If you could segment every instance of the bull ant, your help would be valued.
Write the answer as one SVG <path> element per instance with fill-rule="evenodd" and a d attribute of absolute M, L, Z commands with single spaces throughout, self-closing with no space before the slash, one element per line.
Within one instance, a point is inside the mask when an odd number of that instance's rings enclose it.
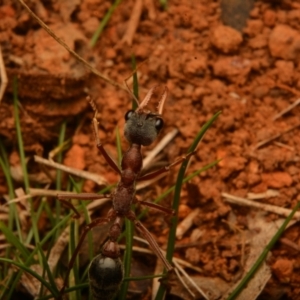
<path fill-rule="evenodd" d="M 123 268 L 120 256 L 120 250 L 117 241 L 122 229 L 122 219 L 127 218 L 134 223 L 137 229 L 140 233 L 148 242 L 154 253 L 160 258 L 169 273 L 173 268 L 163 255 L 158 245 L 149 232 L 136 217 L 135 213 L 131 209 L 132 204 L 138 202 L 144 205 L 161 211 L 168 214 L 173 214 L 172 210 L 150 202 L 138 200 L 135 196 L 135 185 L 137 181 L 142 181 L 152 179 L 161 174 L 168 171 L 172 167 L 179 164 L 193 154 L 193 152 L 186 156 L 179 159 L 170 165 L 164 167 L 146 175 L 140 175 L 142 168 L 143 160 L 141 150 L 141 146 L 148 146 L 153 143 L 163 126 L 162 111 L 168 92 L 167 86 L 165 87 L 157 108 L 157 114 L 146 109 L 146 107 L 152 96 L 156 87 L 150 89 L 143 101 L 139 104 L 136 110 L 129 110 L 125 115 L 125 136 L 130 145 L 129 149 L 124 154 L 121 164 L 121 170 L 114 161 L 108 154 L 101 143 L 98 132 L 97 110 L 94 103 L 90 102 L 95 112 L 94 117 L 92 121 L 97 147 L 107 162 L 121 177 L 114 192 L 109 195 L 102 195 L 90 193 L 73 194 L 69 195 L 66 194 L 58 195 L 58 199 L 64 202 L 66 199 L 91 200 L 107 197 L 111 199 L 113 207 L 109 211 L 105 218 L 97 218 L 85 227 L 78 244 L 70 260 L 66 277 L 61 293 L 62 295 L 67 284 L 68 276 L 73 266 L 76 257 L 88 231 L 94 227 L 106 223 L 113 222 L 109 230 L 108 236 L 108 240 L 102 248 L 101 253 L 92 260 L 89 269 L 89 277 L 91 290 L 95 300 L 100 299 L 112 299 L 123 279 Z M 75 208 L 69 203 L 73 210 L 78 214 Z"/>
<path fill-rule="evenodd" d="M 67 286 L 69 274 L 75 262 L 76 258 L 88 232 L 96 226 L 112 222 L 111 226 L 108 233 L 108 239 L 102 248 L 101 253 L 94 258 L 91 263 L 89 269 L 89 277 L 91 290 L 95 300 L 108 300 L 113 298 L 117 292 L 119 287 L 123 280 L 123 266 L 120 257 L 120 250 L 117 241 L 121 233 L 123 219 L 126 218 L 133 222 L 140 233 L 148 242 L 154 253 L 160 258 L 168 272 L 172 271 L 173 267 L 163 255 L 157 243 L 143 224 L 137 219 L 135 214 L 131 209 L 131 205 L 138 202 L 143 205 L 159 210 L 167 214 L 173 214 L 172 210 L 150 202 L 138 200 L 135 195 L 136 190 L 134 185 L 139 181 L 146 181 L 166 172 L 172 167 L 181 163 L 195 153 L 193 151 L 184 157 L 180 158 L 171 164 L 146 175 L 141 175 L 143 160 L 141 150 L 141 146 L 148 146 L 154 142 L 162 128 L 164 124 L 162 114 L 165 101 L 169 90 L 165 87 L 160 99 L 156 112 L 152 112 L 146 109 L 147 105 L 151 99 L 156 87 L 152 87 L 149 91 L 144 99 L 141 103 L 132 94 L 138 106 L 136 110 L 130 110 L 125 115 L 125 137 L 130 144 L 129 148 L 124 154 L 121 164 L 121 170 L 117 165 L 104 148 L 100 140 L 98 132 L 97 110 L 94 102 L 90 101 L 92 107 L 95 113 L 92 122 L 97 147 L 109 165 L 120 175 L 120 179 L 114 192 L 108 195 L 100 195 L 95 193 L 65 194 L 58 194 L 58 199 L 64 203 L 74 211 L 78 217 L 79 214 L 75 207 L 66 200 L 70 199 L 87 200 L 93 200 L 103 198 L 110 198 L 113 206 L 109 211 L 106 217 L 94 219 L 90 224 L 86 225 L 81 236 L 69 263 L 66 276 L 60 294 L 61 299 Z M 26 9 L 51 36 L 93 72 L 104 80 L 116 86 L 120 85 L 111 81 L 92 67 L 72 50 L 47 27 L 29 8 L 22 0 L 18 0 Z M 128 91 L 129 89 L 125 80 Z"/>

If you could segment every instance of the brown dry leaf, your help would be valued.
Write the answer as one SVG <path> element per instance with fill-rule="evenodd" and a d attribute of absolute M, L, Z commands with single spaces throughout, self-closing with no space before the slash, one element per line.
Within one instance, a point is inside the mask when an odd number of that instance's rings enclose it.
<path fill-rule="evenodd" d="M 41 283 L 39 280 L 28 273 L 23 271 L 20 282 L 29 294 L 35 298 L 38 297 L 41 284 Z M 42 275 L 43 270 L 41 266 L 39 265 L 32 265 L 30 268 L 34 271 L 40 275 Z"/>
<path fill-rule="evenodd" d="M 269 222 L 265 221 L 265 214 L 259 211 L 253 218 L 249 217 L 248 219 L 249 229 L 254 233 L 251 240 L 250 245 L 250 252 L 244 268 L 245 271 L 243 276 L 228 292 L 222 299 L 226 299 L 231 292 L 240 284 L 244 277 L 251 268 L 261 254 L 264 249 L 276 233 L 284 221 L 284 219 L 280 219 L 275 222 Z M 271 276 L 271 271 L 269 266 L 264 262 L 257 271 L 254 276 L 247 285 L 242 291 L 235 299 L 241 300 L 248 299 L 256 299 L 260 295 Z M 291 221 L 288 226 L 290 226 L 295 223 L 295 221 Z"/>
<path fill-rule="evenodd" d="M 230 287 L 229 283 L 228 283 L 224 280 L 218 277 L 211 278 L 211 277 L 198 276 L 196 277 L 192 277 L 192 278 L 199 287 L 205 291 L 208 296 L 210 300 L 219 299 L 223 296 Z"/>

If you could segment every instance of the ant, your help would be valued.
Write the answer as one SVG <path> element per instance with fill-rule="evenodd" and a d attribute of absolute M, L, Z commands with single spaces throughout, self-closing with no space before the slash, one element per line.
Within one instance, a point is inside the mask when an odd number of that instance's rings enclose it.
<path fill-rule="evenodd" d="M 151 99 L 156 87 L 152 87 L 148 92 L 144 99 L 140 104 L 134 96 L 134 98 L 138 105 L 137 110 L 129 110 L 125 115 L 125 122 L 124 134 L 131 147 L 123 155 L 120 169 L 104 148 L 100 140 L 98 132 L 97 110 L 93 101 L 89 101 L 95 113 L 92 122 L 97 147 L 109 165 L 120 175 L 120 179 L 114 192 L 109 195 L 102 195 L 90 193 L 84 193 L 68 195 L 69 194 L 57 195 L 58 199 L 65 203 L 66 199 L 91 200 L 107 197 L 111 199 L 113 207 L 110 209 L 105 218 L 97 218 L 85 227 L 81 236 L 78 244 L 70 260 L 65 281 L 60 293 L 63 294 L 65 289 L 70 271 L 72 268 L 76 257 L 88 231 L 97 226 L 106 223 L 113 222 L 109 230 L 108 236 L 108 240 L 103 246 L 100 254 L 93 259 L 89 268 L 89 279 L 91 289 L 94 299 L 112 299 L 116 293 L 123 279 L 123 267 L 120 258 L 120 250 L 117 241 L 121 233 L 122 227 L 122 219 L 127 218 L 134 223 L 137 229 L 140 233 L 148 242 L 154 253 L 160 258 L 168 272 L 173 270 L 172 266 L 163 255 L 158 245 L 150 233 L 136 217 L 135 213 L 131 209 L 131 205 L 137 202 L 149 207 L 154 208 L 170 215 L 175 214 L 172 210 L 150 202 L 139 200 L 135 197 L 135 185 L 137 181 L 142 181 L 152 179 L 161 174 L 169 171 L 170 168 L 182 162 L 191 156 L 193 152 L 184 157 L 180 158 L 171 164 L 148 174 L 141 175 L 143 160 L 141 150 L 141 146 L 148 146 L 154 142 L 162 128 L 164 124 L 162 116 L 163 107 L 168 93 L 167 87 L 165 87 L 157 108 L 157 112 L 151 112 L 145 108 Z M 68 202 L 68 206 L 72 208 L 78 216 L 79 214 L 73 205 Z"/>
<path fill-rule="evenodd" d="M 91 223 L 86 225 L 81 236 L 69 263 L 65 279 L 60 292 L 61 299 L 67 286 L 69 274 L 75 262 L 77 256 L 87 234 L 92 228 L 107 223 L 112 223 L 108 233 L 108 239 L 103 246 L 100 254 L 91 261 L 89 269 L 89 279 L 91 289 L 94 299 L 112 299 L 117 292 L 119 287 L 123 280 L 123 266 L 120 257 L 120 250 L 117 241 L 121 233 L 123 219 L 126 218 L 133 222 L 140 233 L 148 242 L 154 253 L 160 258 L 169 273 L 173 270 L 171 263 L 164 257 L 157 243 L 143 224 L 137 219 L 135 214 L 131 209 L 131 204 L 138 203 L 161 211 L 170 215 L 174 214 L 173 210 L 161 206 L 147 201 L 138 200 L 135 195 L 135 184 L 139 181 L 146 181 L 166 172 L 172 167 L 181 163 L 191 157 L 195 152 L 191 152 L 185 156 L 180 158 L 171 164 L 146 175 L 141 175 L 143 160 L 141 150 L 142 146 L 148 146 L 154 142 L 162 128 L 164 124 L 162 116 L 163 109 L 168 93 L 167 87 L 165 87 L 158 104 L 157 112 L 152 112 L 146 108 L 153 95 L 156 87 L 150 89 L 140 104 L 130 90 L 125 79 L 126 89 L 133 97 L 138 106 L 136 110 L 129 110 L 125 115 L 126 122 L 124 131 L 125 137 L 130 144 L 129 148 L 124 154 L 121 164 L 121 170 L 118 166 L 105 150 L 99 138 L 98 129 L 97 110 L 94 102 L 88 99 L 94 111 L 94 116 L 92 121 L 95 138 L 98 149 L 110 166 L 120 175 L 120 179 L 114 192 L 108 195 L 101 195 L 93 193 L 67 194 L 58 194 L 56 197 L 74 211 L 77 217 L 81 216 L 74 206 L 66 200 L 72 199 L 85 200 L 93 200 L 103 198 L 110 198 L 112 202 L 112 207 L 104 218 L 96 218 Z M 72 50 L 47 27 L 28 7 L 23 0 L 18 0 L 27 10 L 54 39 L 62 45 L 73 55 L 89 68 L 92 72 L 99 76 L 104 80 L 116 86 L 120 85 L 113 82 L 101 74 L 80 57 Z"/>

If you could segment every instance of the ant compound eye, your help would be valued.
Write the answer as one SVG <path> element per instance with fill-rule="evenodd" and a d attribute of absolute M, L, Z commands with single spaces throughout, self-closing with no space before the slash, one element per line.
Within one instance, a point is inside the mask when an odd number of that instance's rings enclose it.
<path fill-rule="evenodd" d="M 126 112 L 125 117 L 125 121 L 128 121 L 131 117 L 134 112 L 134 110 L 130 110 Z"/>
<path fill-rule="evenodd" d="M 163 128 L 164 124 L 164 122 L 162 118 L 157 118 L 155 124 L 155 128 L 159 131 Z"/>

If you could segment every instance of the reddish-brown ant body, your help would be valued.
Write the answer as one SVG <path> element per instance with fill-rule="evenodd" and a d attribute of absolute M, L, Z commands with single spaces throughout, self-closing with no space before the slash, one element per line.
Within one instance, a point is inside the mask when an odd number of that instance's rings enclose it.
<path fill-rule="evenodd" d="M 133 222 L 138 230 L 148 242 L 153 251 L 162 261 L 167 271 L 172 271 L 172 266 L 163 255 L 158 245 L 149 232 L 136 217 L 134 213 L 131 209 L 131 203 L 138 202 L 149 207 L 155 208 L 165 213 L 172 214 L 172 210 L 168 209 L 156 204 L 144 201 L 138 201 L 135 196 L 135 185 L 137 181 L 149 180 L 169 170 L 169 168 L 180 163 L 192 154 L 179 159 L 172 164 L 146 175 L 141 175 L 143 160 L 141 150 L 141 146 L 147 146 L 153 143 L 163 126 L 162 114 L 164 103 L 167 97 L 168 90 L 165 88 L 158 105 L 157 114 L 146 109 L 146 107 L 152 96 L 155 88 L 150 89 L 143 101 L 139 104 L 137 109 L 128 111 L 125 116 L 126 123 L 125 124 L 124 134 L 130 145 L 129 149 L 124 153 L 121 164 L 121 170 L 105 150 L 99 138 L 98 131 L 97 111 L 93 102 L 91 103 L 95 113 L 93 120 L 93 126 L 97 147 L 108 163 L 121 177 L 114 192 L 109 195 L 103 195 L 88 193 L 84 193 L 75 195 L 58 195 L 58 199 L 62 200 L 64 203 L 66 199 L 94 200 L 103 197 L 107 197 L 111 198 L 113 207 L 108 213 L 106 218 L 97 218 L 85 227 L 79 242 L 69 264 L 67 275 L 61 293 L 63 293 L 67 283 L 69 273 L 74 263 L 76 257 L 87 233 L 93 227 L 106 223 L 113 222 L 108 233 L 108 240 L 102 248 L 101 253 L 92 260 L 89 270 L 89 276 L 90 284 L 94 299 L 111 299 L 115 294 L 123 278 L 123 269 L 120 257 L 120 252 L 117 240 L 121 233 L 122 227 L 122 219 L 126 217 Z M 75 208 L 71 208 L 77 212 Z"/>

